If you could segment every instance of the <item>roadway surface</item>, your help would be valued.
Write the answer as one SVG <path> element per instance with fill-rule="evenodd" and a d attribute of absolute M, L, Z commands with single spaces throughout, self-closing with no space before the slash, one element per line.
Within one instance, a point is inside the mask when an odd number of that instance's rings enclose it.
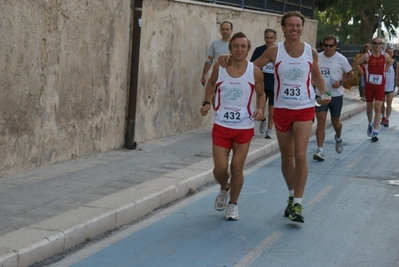
<path fill-rule="evenodd" d="M 398 167 L 399 157 L 399 100 L 396 96 L 389 127 L 380 127 L 379 143 L 372 143 L 366 134 L 367 124 L 365 111 L 343 121 L 343 135 L 344 149 L 342 154 L 337 154 L 335 150 L 334 133 L 331 127 L 327 128 L 324 148 L 326 160 L 322 162 L 313 161 L 312 156 L 316 149 L 315 136 L 310 139 L 308 150 L 309 175 L 303 203 L 305 224 L 293 223 L 283 216 L 288 194 L 280 169 L 279 153 L 258 160 L 246 166 L 245 175 L 245 182 L 239 201 L 239 221 L 224 221 L 224 212 L 215 211 L 212 205 L 218 190 L 218 185 L 211 185 L 172 206 L 159 210 L 143 220 L 94 243 L 67 255 L 61 260 L 48 266 L 100 267 L 105 266 L 174 266 L 228 267 L 249 266 L 253 267 L 276 266 L 316 267 L 325 266 L 365 266 L 390 267 L 399 266 L 399 171 Z"/>

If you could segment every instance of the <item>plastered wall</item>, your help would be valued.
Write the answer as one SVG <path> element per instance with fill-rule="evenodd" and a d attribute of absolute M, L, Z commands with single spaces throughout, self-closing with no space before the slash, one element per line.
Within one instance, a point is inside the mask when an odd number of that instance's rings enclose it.
<path fill-rule="evenodd" d="M 243 31 L 251 40 L 253 49 L 264 44 L 263 33 L 266 28 L 274 28 L 277 32 L 278 42 L 283 40 L 280 24 L 280 16 L 253 11 L 244 11 L 240 9 L 226 8 L 220 5 L 199 3 L 198 1 L 159 1 L 144 1 L 142 21 L 141 49 L 138 91 L 137 116 L 137 125 L 135 138 L 137 142 L 142 142 L 156 138 L 199 129 L 210 125 L 210 116 L 204 118 L 200 116 L 199 109 L 204 96 L 204 88 L 200 82 L 203 66 L 205 62 L 207 49 L 213 39 L 220 38 L 219 26 L 222 21 L 227 20 L 233 23 L 233 32 Z M 305 24 L 305 31 L 302 39 L 314 46 L 316 42 L 317 22 L 307 20 Z M 253 54 L 251 49 L 248 59 Z"/>
<path fill-rule="evenodd" d="M 125 119 L 127 74 L 129 62 L 129 49 L 130 1 L 116 0 L 109 1 L 91 0 L 58 1 L 54 0 L 1 0 L 0 5 L 0 164 L 0 177 L 52 164 L 122 147 Z"/>
<path fill-rule="evenodd" d="M 129 89 L 132 23 L 138 23 L 138 18 L 132 18 L 131 0 L 75 0 L 71 1 L 43 0 L 1 0 L 0 5 L 0 178 L 52 164 L 84 157 L 116 149 L 121 149 L 124 145 L 127 103 Z M 251 39 L 253 48 L 263 44 L 263 32 L 265 28 L 275 28 L 278 33 L 278 41 L 282 40 L 279 16 L 251 11 L 246 11 L 193 1 L 143 0 L 139 69 L 137 91 L 135 141 L 139 143 L 208 127 L 211 123 L 211 117 L 200 117 L 199 109 L 204 96 L 204 87 L 199 83 L 207 49 L 213 39 L 220 38 L 219 29 L 220 21 L 229 20 L 234 24 L 233 32 L 242 31 Z M 303 40 L 313 45 L 316 43 L 316 22 L 307 20 Z"/>

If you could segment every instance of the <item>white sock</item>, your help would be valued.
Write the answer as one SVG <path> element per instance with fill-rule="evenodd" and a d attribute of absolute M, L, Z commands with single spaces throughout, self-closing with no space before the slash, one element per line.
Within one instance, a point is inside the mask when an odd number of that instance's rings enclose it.
<path fill-rule="evenodd" d="M 341 138 L 339 138 L 335 137 L 335 141 L 338 142 L 339 142 L 343 139 Z"/>
<path fill-rule="evenodd" d="M 289 196 L 294 196 L 294 190 L 289 190 Z"/>
<path fill-rule="evenodd" d="M 389 116 L 384 117 L 388 120 L 389 118 Z"/>
<path fill-rule="evenodd" d="M 302 198 L 295 198 L 294 196 L 293 205 L 295 205 L 297 203 L 301 205 L 302 205 Z"/>
<path fill-rule="evenodd" d="M 323 147 L 318 147 L 318 150 L 321 152 L 323 152 Z"/>

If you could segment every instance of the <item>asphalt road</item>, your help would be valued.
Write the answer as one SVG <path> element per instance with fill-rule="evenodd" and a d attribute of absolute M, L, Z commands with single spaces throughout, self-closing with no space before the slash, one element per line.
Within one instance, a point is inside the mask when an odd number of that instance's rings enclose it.
<path fill-rule="evenodd" d="M 315 136 L 310 139 L 308 151 L 309 176 L 304 197 L 304 210 L 305 224 L 300 224 L 289 221 L 283 214 L 288 194 L 280 169 L 280 159 L 278 153 L 267 158 L 263 158 L 246 167 L 244 187 L 238 203 L 240 217 L 240 221 L 224 221 L 224 212 L 215 211 L 212 205 L 218 190 L 218 185 L 212 185 L 173 205 L 156 212 L 144 220 L 66 256 L 50 266 L 82 266 L 86 267 L 119 266 L 191 266 L 252 266 L 288 266 L 305 267 L 336 266 L 349 267 L 368 266 L 388 267 L 399 266 L 399 171 L 398 167 L 399 137 L 399 99 L 395 98 L 389 127 L 380 127 L 379 142 L 373 144 L 366 135 L 367 123 L 365 111 L 344 121 L 343 135 L 344 149 L 342 154 L 336 154 L 334 147 L 334 133 L 331 127 L 327 129 L 324 147 L 326 160 L 322 162 L 313 161 L 312 156 L 316 149 Z"/>

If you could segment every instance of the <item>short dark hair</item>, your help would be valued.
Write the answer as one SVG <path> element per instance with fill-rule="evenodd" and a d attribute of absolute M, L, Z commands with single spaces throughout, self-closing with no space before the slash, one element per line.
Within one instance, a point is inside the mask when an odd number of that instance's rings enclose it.
<path fill-rule="evenodd" d="M 223 21 L 220 25 L 220 29 L 224 23 L 226 23 L 230 24 L 232 30 L 233 28 L 233 24 L 229 21 Z"/>
<path fill-rule="evenodd" d="M 276 38 L 277 34 L 276 31 L 273 29 L 268 28 L 268 29 L 265 30 L 264 33 L 265 34 L 269 32 L 272 32 Z"/>
<path fill-rule="evenodd" d="M 337 45 L 337 40 L 335 36 L 331 35 L 328 35 L 324 37 L 323 40 L 323 46 L 325 42 L 325 41 L 329 40 L 333 40 L 334 41 L 334 45 Z"/>
<path fill-rule="evenodd" d="M 246 38 L 248 43 L 248 51 L 249 51 L 251 47 L 251 43 L 249 39 L 247 37 L 243 32 L 238 32 L 234 34 L 231 38 L 229 42 L 229 47 L 230 51 L 232 47 L 231 45 L 232 41 L 239 38 Z"/>
<path fill-rule="evenodd" d="M 302 21 L 302 26 L 304 25 L 305 21 L 305 17 L 298 11 L 290 11 L 286 12 L 283 16 L 281 20 L 281 26 L 285 26 L 285 20 L 290 17 L 294 16 L 299 17 Z"/>

